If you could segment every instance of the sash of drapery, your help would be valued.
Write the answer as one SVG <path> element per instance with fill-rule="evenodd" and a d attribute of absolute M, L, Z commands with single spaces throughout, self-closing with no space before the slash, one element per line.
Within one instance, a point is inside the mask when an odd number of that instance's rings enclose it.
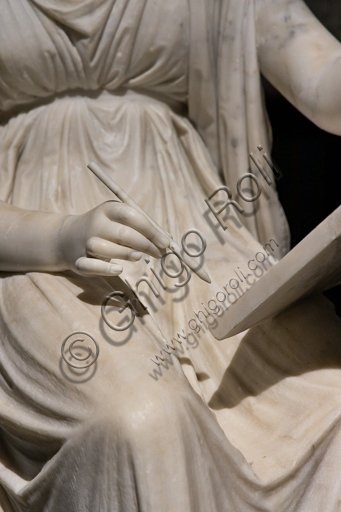
<path fill-rule="evenodd" d="M 238 201 L 246 211 L 240 218 L 248 230 L 263 244 L 273 237 L 280 246 L 282 256 L 289 251 L 290 237 L 286 218 L 277 196 L 273 174 L 257 150 L 257 145 L 261 145 L 266 153 L 270 155 L 271 139 L 271 131 L 265 110 L 256 45 L 254 0 L 189 0 L 191 35 L 189 73 L 189 116 L 203 138 L 207 146 L 220 174 L 231 191 L 234 199 L 238 197 L 236 185 L 239 179 L 251 170 L 259 178 L 263 191 L 258 200 L 251 202 Z M 273 185 L 269 186 L 249 158 L 250 151 L 263 162 L 263 167 L 271 178 Z M 256 191 L 254 182 L 247 177 L 241 184 L 246 197 L 251 197 Z"/>

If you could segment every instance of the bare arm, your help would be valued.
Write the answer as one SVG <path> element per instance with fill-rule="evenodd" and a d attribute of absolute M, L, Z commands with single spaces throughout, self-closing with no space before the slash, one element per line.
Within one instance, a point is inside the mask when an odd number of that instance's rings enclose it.
<path fill-rule="evenodd" d="M 0 204 L 0 271 L 24 271 L 31 270 L 54 271 L 65 270 L 57 243 L 64 216 L 52 213 L 45 213 L 20 209 L 7 204 L 1 201 Z"/>
<path fill-rule="evenodd" d="M 82 275 L 119 275 L 122 271 L 122 266 L 108 261 L 112 259 L 138 261 L 144 252 L 159 259 L 164 253 L 163 248 L 168 245 L 168 240 L 142 215 L 131 207 L 115 201 L 108 201 L 82 215 L 66 215 L 19 209 L 0 201 L 0 271 L 18 272 L 35 271 L 56 272 L 71 270 Z"/>
<path fill-rule="evenodd" d="M 261 70 L 265 77 L 300 111 L 321 128 L 334 134 L 341 135 L 341 45 L 323 26 L 315 17 L 302 0 L 256 0 L 256 28 Z"/>

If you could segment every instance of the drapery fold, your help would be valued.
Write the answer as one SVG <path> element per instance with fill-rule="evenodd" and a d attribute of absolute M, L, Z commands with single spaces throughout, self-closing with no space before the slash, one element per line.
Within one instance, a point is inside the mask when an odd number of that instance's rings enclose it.
<path fill-rule="evenodd" d="M 237 184 L 243 175 L 251 171 L 259 177 L 263 191 L 257 203 L 239 201 L 246 213 L 239 217 L 248 230 L 264 245 L 271 237 L 281 241 L 281 256 L 290 250 L 290 234 L 283 210 L 278 199 L 272 170 L 266 165 L 266 172 L 270 175 L 272 182 L 271 187 L 266 183 L 249 158 L 250 153 L 257 153 L 257 146 L 261 145 L 266 153 L 270 156 L 271 134 L 264 103 L 256 45 L 254 0 L 220 0 L 216 2 L 189 0 L 191 35 L 189 75 L 189 115 L 208 147 L 215 163 L 226 184 L 230 189 L 234 199 L 238 198 Z M 243 188 L 248 185 L 247 197 L 254 196 L 255 187 L 250 179 L 246 177 L 243 181 Z"/>

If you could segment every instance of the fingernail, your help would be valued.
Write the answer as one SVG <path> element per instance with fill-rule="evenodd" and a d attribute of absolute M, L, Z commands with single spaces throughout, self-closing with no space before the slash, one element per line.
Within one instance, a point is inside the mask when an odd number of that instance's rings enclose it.
<path fill-rule="evenodd" d="M 166 235 L 160 234 L 157 237 L 156 241 L 156 245 L 159 247 L 164 249 L 168 247 L 170 242 L 169 238 Z"/>
<path fill-rule="evenodd" d="M 124 270 L 123 269 L 120 265 L 116 265 L 115 263 L 115 265 L 111 265 L 109 269 L 109 272 L 116 275 L 119 273 L 120 273 Z"/>
<path fill-rule="evenodd" d="M 141 259 L 142 255 L 142 253 L 137 251 L 135 251 L 130 254 L 130 259 L 137 261 Z"/>

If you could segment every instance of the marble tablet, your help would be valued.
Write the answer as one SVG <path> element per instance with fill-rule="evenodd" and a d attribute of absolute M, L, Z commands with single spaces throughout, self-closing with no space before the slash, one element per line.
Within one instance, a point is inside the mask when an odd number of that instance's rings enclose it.
<path fill-rule="evenodd" d="M 341 283 L 341 205 L 320 224 L 282 259 L 273 267 L 218 318 L 214 328 L 210 328 L 211 332 L 216 339 L 220 340 L 230 337 L 258 324 L 263 321 L 278 314 L 298 300 L 316 291 L 323 291 Z"/>

